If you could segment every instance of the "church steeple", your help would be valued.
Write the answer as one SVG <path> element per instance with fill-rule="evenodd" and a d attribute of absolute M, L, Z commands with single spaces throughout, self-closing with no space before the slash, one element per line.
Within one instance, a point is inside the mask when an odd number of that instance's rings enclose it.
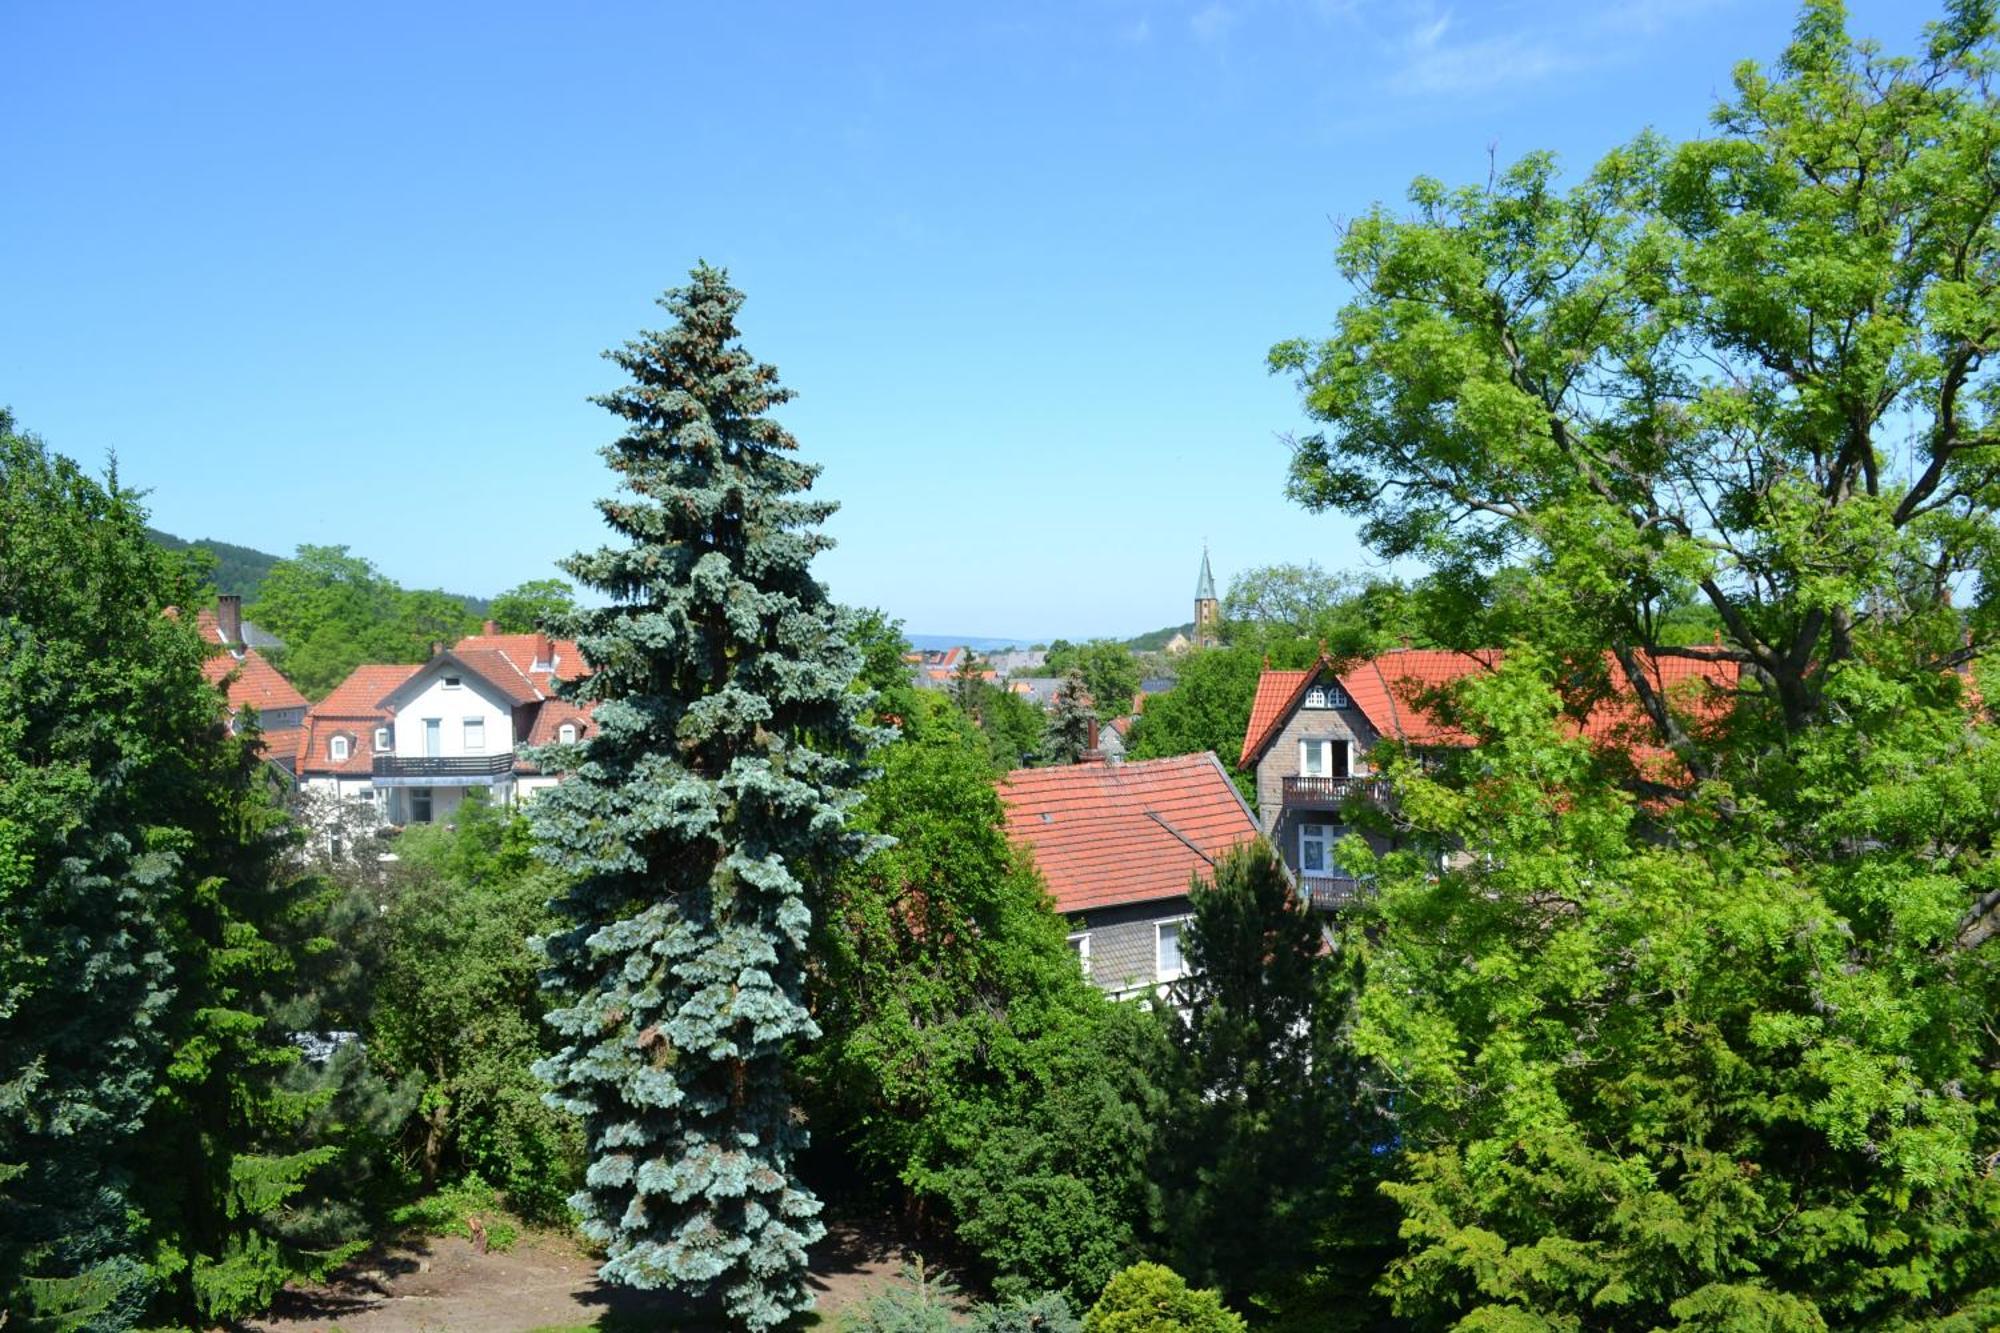
<path fill-rule="evenodd" d="M 1220 613 L 1207 547 L 1205 545 L 1195 594 L 1193 640 L 1195 647 L 1214 647 L 1218 641 Z"/>

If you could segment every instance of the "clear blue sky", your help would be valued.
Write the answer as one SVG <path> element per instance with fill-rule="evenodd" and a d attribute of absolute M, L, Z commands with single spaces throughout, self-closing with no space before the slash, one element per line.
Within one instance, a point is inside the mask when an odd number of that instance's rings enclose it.
<path fill-rule="evenodd" d="M 1186 619 L 1204 536 L 1219 575 L 1285 559 L 1364 567 L 1347 522 L 1303 514 L 1283 499 L 1284 433 L 1302 426 L 1294 387 L 1263 370 L 1273 341 L 1326 329 L 1343 291 L 1330 262 L 1337 220 L 1401 195 L 1412 175 L 1482 179 L 1489 142 L 1505 157 L 1551 147 L 1576 171 L 1642 127 L 1698 134 L 1738 59 L 1774 57 L 1795 18 L 1786 0 L 1352 0 L 931 4 L 36 4 L 0 2 L 0 398 L 58 450 L 95 462 L 113 451 L 165 530 L 287 552 L 300 542 L 348 544 L 404 583 L 486 594 L 550 572 L 557 556 L 599 539 L 593 508 L 613 419 L 584 400 L 616 382 L 598 352 L 663 317 L 650 301 L 700 257 L 726 265 L 747 294 L 746 339 L 800 394 L 785 416 L 843 508 L 821 573 L 842 600 L 885 607 L 915 631 L 1029 637 L 1129 634 Z M 1905 49 L 1936 6 L 1859 3 L 1854 26 Z"/>

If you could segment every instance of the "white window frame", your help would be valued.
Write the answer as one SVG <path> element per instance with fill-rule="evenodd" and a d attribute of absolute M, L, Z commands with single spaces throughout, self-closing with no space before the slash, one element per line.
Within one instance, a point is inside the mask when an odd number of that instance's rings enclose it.
<path fill-rule="evenodd" d="M 392 729 L 387 726 L 378 726 L 374 732 L 374 746 L 377 753 L 389 754 L 393 749 L 393 738 Z"/>
<path fill-rule="evenodd" d="M 441 676 L 441 688 L 451 690 L 463 689 L 463 680 L 462 675 L 454 674 Z"/>
<path fill-rule="evenodd" d="M 462 747 L 467 754 L 482 754 L 486 752 L 485 735 L 485 717 L 481 715 L 463 717 L 462 722 Z"/>
<path fill-rule="evenodd" d="M 1186 964 L 1184 925 L 1192 919 L 1190 914 L 1171 918 L 1155 920 L 1155 983 L 1165 983 L 1179 980 L 1188 975 Z M 1168 927 L 1175 927 L 1180 966 L 1170 975 L 1163 966 L 1162 947 L 1165 932 Z"/>
<path fill-rule="evenodd" d="M 571 744 L 576 743 L 578 736 L 577 726 L 573 723 L 562 723 L 558 729 L 558 742 L 562 744 Z"/>
<path fill-rule="evenodd" d="M 1087 980 L 1091 975 L 1091 933 L 1088 929 L 1067 934 L 1067 941 L 1078 956 L 1081 973 Z"/>
<path fill-rule="evenodd" d="M 1309 687 L 1305 696 L 1303 706 L 1312 709 L 1333 709 L 1349 707 L 1351 702 L 1345 691 L 1337 682 L 1317 683 Z"/>
<path fill-rule="evenodd" d="M 348 760 L 351 754 L 351 741 L 346 735 L 335 735 L 330 738 L 328 744 L 328 754 L 330 762 L 344 762 Z"/>
<path fill-rule="evenodd" d="M 1341 826 L 1333 823 L 1311 822 L 1302 821 L 1298 826 L 1297 841 L 1298 845 L 1297 862 L 1300 875 L 1310 874 L 1320 876 L 1333 875 L 1332 849 L 1342 835 Z M 1316 870 L 1307 869 L 1305 848 L 1310 840 L 1321 843 L 1321 867 Z M 1309 838 L 1307 830 L 1320 830 L 1320 837 Z"/>
<path fill-rule="evenodd" d="M 1352 775 L 1354 758 L 1351 744 L 1347 739 L 1331 737 L 1307 737 L 1299 739 L 1299 776 L 1330 778 L 1346 775 L 1335 773 L 1331 758 L 1334 746 L 1344 747 L 1345 766 L 1348 775 Z M 1310 765 L 1308 757 L 1313 746 L 1324 746 L 1324 763 L 1320 771 L 1314 771 Z"/>

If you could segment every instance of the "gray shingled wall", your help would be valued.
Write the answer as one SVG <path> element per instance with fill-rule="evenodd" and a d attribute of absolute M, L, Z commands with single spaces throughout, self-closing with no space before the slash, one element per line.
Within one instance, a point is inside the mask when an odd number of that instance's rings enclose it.
<path fill-rule="evenodd" d="M 1185 896 L 1151 902 L 1107 907 L 1070 915 L 1070 932 L 1087 930 L 1091 937 L 1090 980 L 1104 990 L 1121 991 L 1154 983 L 1157 979 L 1157 923 L 1184 917 L 1192 910 Z"/>

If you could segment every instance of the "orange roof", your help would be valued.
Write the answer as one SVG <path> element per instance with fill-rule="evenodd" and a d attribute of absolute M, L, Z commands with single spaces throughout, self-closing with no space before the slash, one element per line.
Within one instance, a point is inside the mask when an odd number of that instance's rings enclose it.
<path fill-rule="evenodd" d="M 490 650 L 505 656 L 518 671 L 532 679 L 547 692 L 546 676 L 572 681 L 590 673 L 575 640 L 553 639 L 541 633 L 509 634 L 494 633 L 468 636 L 458 641 L 454 650 L 462 654 L 467 651 Z"/>
<path fill-rule="evenodd" d="M 1333 674 L 1380 736 L 1420 744 L 1465 744 L 1469 738 L 1444 724 L 1416 702 L 1423 694 L 1478 672 L 1496 669 L 1504 658 L 1503 650 L 1456 651 L 1407 649 L 1388 652 Z M 1626 748 L 1641 762 L 1661 757 L 1664 753 L 1621 668 L 1611 662 L 1612 694 L 1595 702 L 1576 731 L 1596 744 Z M 1324 657 L 1316 667 L 1303 671 L 1265 671 L 1260 677 L 1239 767 L 1248 767 L 1268 746 L 1298 706 L 1307 685 L 1331 665 Z M 1736 663 L 1641 655 L 1640 661 L 1658 691 L 1682 699 L 1691 682 L 1703 682 L 1719 691 L 1734 688 L 1738 673 Z M 1698 711 L 1711 712 L 1715 709 L 1697 704 Z"/>
<path fill-rule="evenodd" d="M 247 649 L 240 660 L 225 652 L 209 658 L 203 665 L 204 675 L 213 683 L 224 686 L 232 712 L 249 706 L 262 713 L 307 707 L 308 700 L 254 649 Z"/>
<path fill-rule="evenodd" d="M 1118 765 L 1090 764 L 1016 770 L 1000 781 L 998 791 L 1006 811 L 1006 833 L 1012 843 L 1030 849 L 1060 913 L 1187 895 L 1194 875 L 1207 875 L 1220 853 L 1260 836 L 1255 819 L 1213 753 L 1206 753 Z"/>
<path fill-rule="evenodd" d="M 312 709 L 313 716 L 371 720 L 387 716 L 379 701 L 421 668 L 419 664 L 361 664 Z"/>
<path fill-rule="evenodd" d="M 300 730 L 294 771 L 301 775 L 368 776 L 372 771 L 374 727 L 388 721 L 390 715 L 378 702 L 421 668 L 415 664 L 362 664 L 308 712 Z M 348 735 L 350 742 L 348 759 L 336 762 L 330 758 L 329 743 L 334 735 Z"/>
<path fill-rule="evenodd" d="M 522 670 L 518 669 L 508 657 L 496 650 L 455 648 L 429 660 L 385 690 L 380 703 L 386 705 L 390 697 L 409 683 L 415 673 L 426 671 L 444 662 L 455 661 L 490 685 L 515 706 L 536 703 L 544 697 L 542 693 Z"/>

